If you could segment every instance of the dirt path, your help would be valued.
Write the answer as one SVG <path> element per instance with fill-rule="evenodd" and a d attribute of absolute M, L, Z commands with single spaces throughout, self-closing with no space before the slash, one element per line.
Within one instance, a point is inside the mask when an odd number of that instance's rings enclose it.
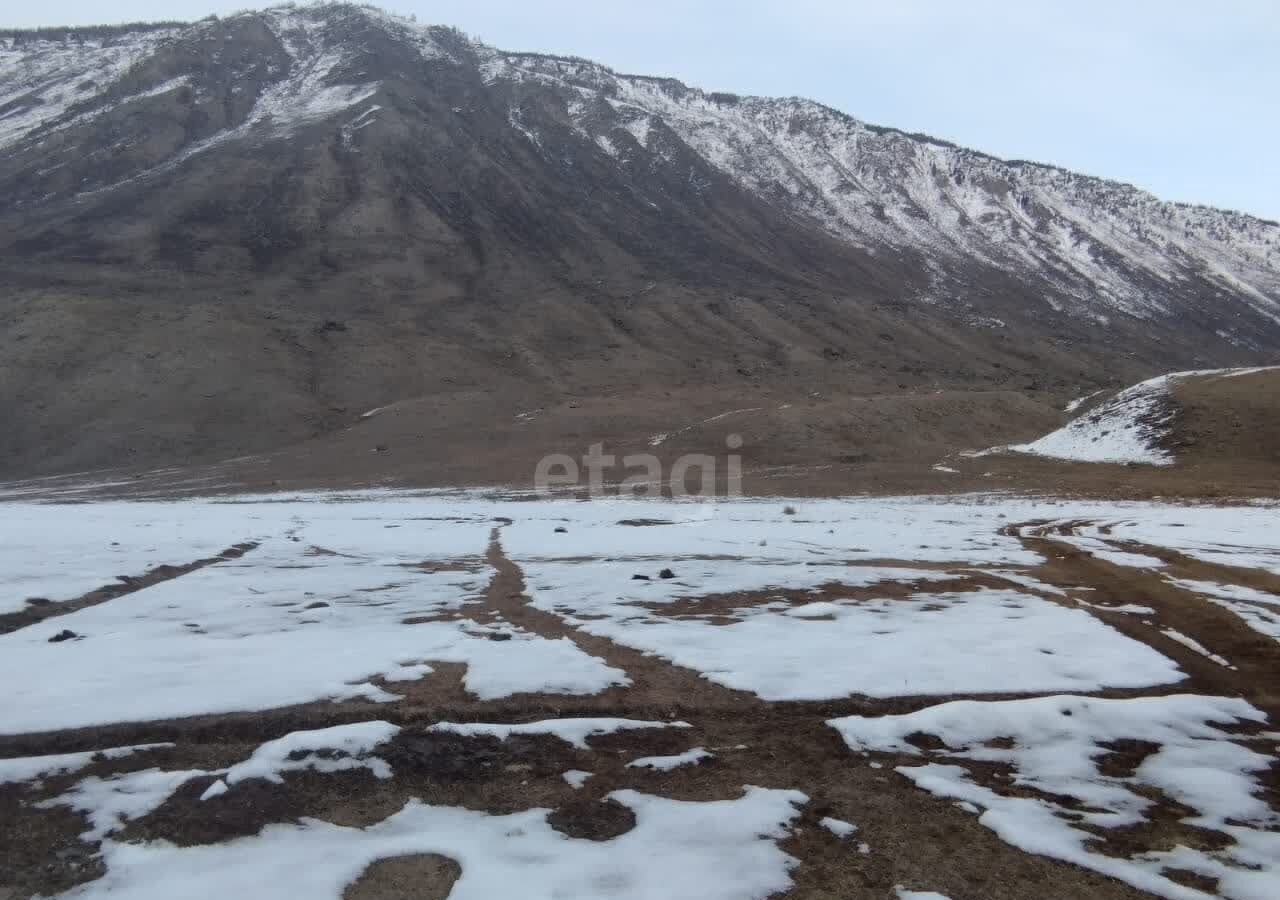
<path fill-rule="evenodd" d="M 603 659 L 610 665 L 626 672 L 632 683 L 626 687 L 612 688 L 596 696 L 596 701 L 607 705 L 615 702 L 628 708 L 665 709 L 676 715 L 685 712 L 705 713 L 728 708 L 740 710 L 746 707 L 767 707 L 755 695 L 714 684 L 697 672 L 623 646 L 605 638 L 592 635 L 571 626 L 559 616 L 533 607 L 528 596 L 523 571 L 503 552 L 500 526 L 491 531 L 487 559 L 496 572 L 487 592 L 489 605 L 512 624 L 550 639 L 567 638 L 587 654 Z"/>
<path fill-rule="evenodd" d="M 181 565 L 159 565 L 138 576 L 116 576 L 119 583 L 106 585 L 72 600 L 58 603 L 46 603 L 31 605 L 20 611 L 0 615 L 0 634 L 8 633 L 59 616 L 65 615 L 121 597 L 160 583 L 177 578 L 213 564 L 242 557 L 259 546 L 258 542 L 244 542 L 232 546 L 213 557 L 205 558 Z"/>
<path fill-rule="evenodd" d="M 1179 690 L 1245 698 L 1276 720 L 1280 710 L 1280 688 L 1274 676 L 1280 671 L 1280 643 L 1250 628 L 1239 616 L 1184 588 L 1171 584 L 1164 576 L 1165 571 L 1120 565 L 1053 538 L 1021 536 L 1022 545 L 1042 556 L 1047 562 L 1028 571 L 1034 578 L 1066 590 L 1090 588 L 1088 611 L 1118 630 L 1175 660 L 1192 677 L 1178 686 Z M 1223 666 L 1162 632 L 1169 628 L 1194 640 L 1211 652 L 1225 658 L 1234 668 Z M 1202 580 L 1223 580 L 1223 575 L 1206 576 L 1206 568 L 1218 571 L 1227 567 L 1190 565 L 1182 554 L 1171 554 L 1186 573 L 1199 572 Z M 1158 548 L 1108 541 L 1116 548 L 1157 556 Z M 1105 606 L 1145 606 L 1155 611 L 1149 615 L 1106 610 Z M 1269 579 L 1257 578 L 1255 584 Z"/>
<path fill-rule="evenodd" d="M 1280 576 L 1262 569 L 1248 568 L 1207 561 L 1172 549 L 1127 539 L 1107 541 L 1120 550 L 1155 557 L 1168 564 L 1167 574 L 1185 580 L 1207 581 L 1238 585 L 1273 594 L 1280 598 Z"/>

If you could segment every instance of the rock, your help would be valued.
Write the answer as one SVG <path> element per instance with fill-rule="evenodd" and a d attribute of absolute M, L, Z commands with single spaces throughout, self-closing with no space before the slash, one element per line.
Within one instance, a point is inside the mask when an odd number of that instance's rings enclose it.
<path fill-rule="evenodd" d="M 65 629 L 49 638 L 50 643 L 62 642 L 80 637 L 78 634 L 68 629 Z"/>
<path fill-rule="evenodd" d="M 492 632 L 487 635 L 490 641 L 508 641 L 512 639 L 511 633 L 507 632 Z"/>
<path fill-rule="evenodd" d="M 663 579 L 674 579 L 676 576 L 674 572 L 669 568 L 664 568 L 659 572 L 659 577 Z"/>

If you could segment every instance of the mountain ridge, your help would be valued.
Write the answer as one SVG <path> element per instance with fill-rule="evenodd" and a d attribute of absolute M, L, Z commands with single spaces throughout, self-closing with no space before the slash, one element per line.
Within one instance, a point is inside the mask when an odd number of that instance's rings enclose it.
<path fill-rule="evenodd" d="M 955 150 L 1013 167 L 1029 166 L 1099 182 L 1110 187 L 1135 191 L 1160 203 L 1195 211 L 1213 212 L 1256 221 L 1261 224 L 1280 227 L 1280 220 L 1232 207 L 1206 202 L 1168 199 L 1134 182 L 1081 171 L 1069 165 L 1022 157 L 1010 157 L 925 132 L 871 122 L 823 101 L 804 95 L 741 94 L 731 91 L 705 88 L 679 78 L 618 69 L 594 59 L 576 54 L 500 48 L 486 43 L 482 37 L 468 35 L 455 27 L 441 24 L 419 25 L 415 18 L 381 9 L 376 4 L 344 3 L 338 2 L 311 6 L 349 6 L 379 12 L 389 18 L 427 30 L 438 29 L 461 33 L 474 44 L 510 57 L 528 57 L 568 63 L 588 64 L 619 78 L 667 83 L 712 99 L 801 102 L 815 105 L 834 115 L 849 119 L 874 132 L 897 134 L 913 140 Z M 120 23 L 96 23 L 20 28 L 0 28 L 0 41 L 44 40 L 55 43 L 105 35 L 118 38 L 135 33 L 171 31 L 275 9 L 298 9 L 296 5 L 286 3 L 255 10 L 249 9 L 223 16 L 212 14 L 201 19 L 140 21 Z"/>
<path fill-rule="evenodd" d="M 1066 165 L 1019 157 L 1007 157 L 925 132 L 870 122 L 830 104 L 804 95 L 745 94 L 705 88 L 674 77 L 622 70 L 581 55 L 501 48 L 487 44 L 480 36 L 471 36 L 452 26 L 437 24 L 419 25 L 414 17 L 397 14 L 371 4 L 334 2 L 311 4 L 309 8 L 287 3 L 256 10 L 248 9 L 224 16 L 213 14 L 200 19 L 141 21 L 118 23 L 97 23 L 0 29 L 0 41 L 8 42 L 10 47 L 33 40 L 62 44 L 105 36 L 114 39 L 160 31 L 175 33 L 184 29 L 274 11 L 305 12 L 309 9 L 321 11 L 331 7 L 360 9 L 426 31 L 438 30 L 462 35 L 476 47 L 505 57 L 537 59 L 587 65 L 618 78 L 664 84 L 714 100 L 723 99 L 729 102 L 758 101 L 803 103 L 819 107 L 828 113 L 854 122 L 872 132 L 897 135 L 1014 167 L 1027 166 L 1099 182 L 1109 187 L 1130 190 L 1160 203 L 1195 211 L 1213 212 L 1255 221 L 1261 224 L 1280 227 L 1280 221 L 1261 215 L 1210 203 L 1163 199 L 1155 192 L 1135 183 L 1100 175 L 1081 172 Z"/>

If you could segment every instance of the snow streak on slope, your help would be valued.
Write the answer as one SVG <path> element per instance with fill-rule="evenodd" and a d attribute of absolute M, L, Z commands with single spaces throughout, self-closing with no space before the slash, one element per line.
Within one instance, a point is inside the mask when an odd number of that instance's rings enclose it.
<path fill-rule="evenodd" d="M 88 766 L 97 759 L 113 760 L 148 750 L 173 747 L 172 743 L 156 743 L 50 755 L 0 759 L 0 785 L 21 782 L 31 782 L 46 776 L 62 775 L 75 772 Z"/>
<path fill-rule="evenodd" d="M 1170 388 L 1176 382 L 1195 377 L 1234 377 L 1264 370 L 1251 368 L 1180 372 L 1155 377 L 1126 389 L 1113 398 L 1072 421 L 1067 425 L 1031 443 L 1011 446 L 1005 449 L 1039 456 L 1087 462 L 1170 465 L 1175 461 L 1173 455 L 1160 445 L 1167 434 L 1176 411 L 1171 404 Z"/>
<path fill-rule="evenodd" d="M 0 130 L 0 150 L 100 116 L 133 101 L 189 85 L 196 105 L 202 99 L 202 80 L 210 75 L 198 68 L 122 97 L 113 89 L 127 76 L 134 76 L 162 50 L 181 52 L 212 39 L 217 22 L 200 22 L 189 27 L 138 32 L 94 40 L 0 42 L 0 112 Z M 346 71 L 358 47 L 348 42 L 340 22 L 314 12 L 281 7 L 257 14 L 288 57 L 288 66 L 269 68 L 272 80 L 262 85 L 247 116 L 239 123 L 193 143 L 160 168 L 168 168 L 228 140 L 246 137 L 283 138 L 302 125 L 329 118 L 371 96 L 380 87 L 376 81 L 351 81 L 360 74 Z M 444 56 L 425 29 L 412 29 L 372 10 L 360 10 L 361 19 L 371 17 L 430 59 Z M 226 64 L 216 73 L 218 78 L 235 80 L 245 74 Z M 254 84 L 235 84 L 233 94 L 256 90 Z M 220 63 L 219 51 L 213 51 L 213 63 Z"/>
<path fill-rule="evenodd" d="M 48 123 L 54 122 L 78 105 L 87 103 L 102 93 L 134 65 L 151 54 L 160 43 L 177 32 L 167 29 L 126 35 L 118 39 L 90 39 L 82 42 L 39 40 L 21 43 L 0 39 L 0 149 L 19 141 Z"/>
<path fill-rule="evenodd" d="M 1171 454 L 1158 446 L 1159 439 L 1164 436 L 1172 416 L 1167 386 L 1175 376 L 1165 375 L 1142 382 L 1123 391 L 1111 400 L 1062 428 L 1028 444 L 1010 446 L 1010 450 L 1041 456 L 1089 462 L 1118 463 L 1144 463 L 1154 465 L 1170 465 L 1174 461 Z"/>
<path fill-rule="evenodd" d="M 798 98 L 774 99 L 701 92 L 672 80 L 620 75 L 587 61 L 485 50 L 484 72 L 489 83 L 503 80 L 543 85 L 574 97 L 565 108 L 580 131 L 625 165 L 628 145 L 671 161 L 670 140 L 673 135 L 706 162 L 748 190 L 822 225 L 828 232 L 870 251 L 917 250 L 927 257 L 976 258 L 997 267 L 1034 271 L 1102 317 L 1112 310 L 1144 318 L 1170 312 L 1164 294 L 1181 286 L 1189 270 L 1250 302 L 1258 312 L 1280 323 L 1280 226 L 1236 213 L 1165 203 L 1133 187 L 1031 163 L 1007 162 L 920 136 L 872 126 L 818 103 Z"/>

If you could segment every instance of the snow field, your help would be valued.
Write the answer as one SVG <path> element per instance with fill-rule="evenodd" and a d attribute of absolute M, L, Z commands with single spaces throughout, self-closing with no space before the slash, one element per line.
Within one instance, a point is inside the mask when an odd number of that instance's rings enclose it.
<path fill-rule="evenodd" d="M 1280 512 L 1274 507 L 1209 507 L 1048 501 L 999 496 L 820 500 L 509 502 L 468 494 L 366 492 L 361 494 L 70 506 L 0 503 L 39 530 L 38 554 L 74 561 L 79 547 L 126 546 L 102 563 L 131 575 L 125 564 L 186 562 L 247 538 L 261 542 L 255 551 L 105 603 L 0 636 L 0 675 L 7 681 L 5 732 L 16 733 L 347 699 L 395 702 L 397 685 L 429 675 L 437 662 L 463 663 L 465 689 L 479 701 L 535 693 L 591 694 L 630 678 L 564 638 L 550 638 L 494 616 L 485 595 L 494 571 L 484 557 L 495 528 L 502 551 L 523 571 L 529 603 L 578 629 L 692 669 L 712 682 L 777 700 L 1099 690 L 1176 684 L 1185 677 L 1172 661 L 1094 618 L 1079 598 L 1028 573 L 1041 559 L 1002 527 L 1034 520 L 1085 522 L 1070 539 L 1119 563 L 1159 571 L 1159 559 L 1105 543 L 1126 538 L 1264 570 L 1280 559 Z M 212 892 L 239 890 L 251 898 L 292 893 L 337 898 L 373 861 L 403 854 L 440 853 L 463 866 L 451 897 L 489 897 L 516 878 L 529 897 L 753 897 L 787 889 L 794 861 L 778 848 L 807 798 L 796 791 L 747 788 L 735 799 L 687 803 L 625 790 L 608 795 L 636 813 L 637 827 L 609 841 L 578 841 L 550 828 L 545 808 L 493 815 L 412 798 L 394 815 L 363 829 L 314 820 L 268 825 L 256 835 L 206 847 L 126 843 L 118 833 L 196 778 L 207 780 L 196 808 L 211 809 L 250 778 L 276 782 L 301 769 L 395 779 L 385 746 L 399 731 L 387 721 L 370 721 L 280 736 L 222 770 L 138 771 L 84 778 L 41 804 L 81 810 L 88 840 L 101 840 L 107 875 L 68 896 L 169 897 L 196 878 Z M 1167 876 L 1176 867 L 1217 879 L 1224 898 L 1248 900 L 1277 896 L 1278 824 L 1257 789 L 1272 746 L 1232 736 L 1262 725 L 1261 713 L 1241 700 L 1185 695 L 1115 700 L 1067 695 L 1008 701 L 942 703 L 908 715 L 831 721 L 854 751 L 925 758 L 895 770 L 912 784 L 967 809 L 1014 847 L 1089 867 L 1173 900 L 1203 896 Z M 1193 811 L 1187 824 L 1222 832 L 1234 843 L 1219 851 L 1182 846 L 1119 859 L 1093 850 L 1094 832 L 1140 825 L 1155 811 L 1155 791 Z M 549 734 L 582 751 L 593 735 L 640 728 L 689 728 L 688 722 L 618 718 L 564 718 L 522 723 L 437 722 L 434 731 L 467 735 Z M 0 761 L 0 781 L 28 782 L 89 767 L 93 753 Z M 1211 600 L 1255 610 L 1280 609 L 1269 595 L 1227 584 L 1179 583 Z M 671 755 L 621 759 L 618 768 L 677 771 L 723 749 L 710 743 Z M 1009 587 L 938 591 L 923 584 L 979 574 L 1004 578 Z M 0 551 L 0 585 L 41 573 L 30 558 Z M 1132 772 L 1102 766 L 1108 750 L 1147 741 L 1156 749 L 1133 759 Z M 851 823 L 829 818 L 821 823 L 856 856 L 871 851 Z M 1006 766 L 1018 795 L 992 791 L 978 763 Z M 589 771 L 555 773 L 560 790 L 592 796 Z M 921 752 L 906 736 L 935 733 L 947 749 Z M 79 639 L 51 645 L 47 637 L 64 627 Z M 105 752 L 112 759 L 148 748 L 124 746 Z"/>
<path fill-rule="evenodd" d="M 764 605 L 733 610 L 739 621 L 718 624 L 693 615 L 674 619 L 633 602 L 617 602 L 604 583 L 591 590 L 581 590 L 591 571 L 573 571 L 570 564 L 525 565 L 533 604 L 560 613 L 582 630 L 696 670 L 715 683 L 752 692 L 766 700 L 817 700 L 859 695 L 876 697 L 1016 691 L 1096 690 L 1105 687 L 1139 687 L 1177 682 L 1185 677 L 1171 660 L 1124 636 L 1081 609 L 1073 609 L 1017 591 L 987 589 L 963 592 L 915 594 L 908 599 L 826 602 L 797 607 Z M 1018 672 L 1016 685 L 1010 683 L 1009 672 Z"/>
<path fill-rule="evenodd" d="M 551 639 L 510 628 L 510 641 L 489 641 L 484 628 L 465 616 L 467 606 L 479 603 L 492 572 L 472 558 L 464 568 L 427 572 L 406 564 L 420 561 L 382 521 L 353 524 L 376 537 L 372 559 L 310 554 L 305 541 L 273 536 L 243 559 L 219 563 L 122 598 L 60 617 L 56 621 L 0 635 L 0 675 L 8 685 L 12 709 L 3 726 L 11 733 L 268 708 L 322 700 L 362 699 L 385 702 L 397 699 L 394 684 L 432 672 L 430 662 L 465 662 L 464 688 L 482 700 L 526 692 L 593 693 L 628 681 L 625 674 L 582 652 L 566 638 Z M 50 645 L 47 637 L 63 628 L 83 639 Z M 471 551 L 482 551 L 488 528 L 475 530 Z M 417 539 L 428 548 L 430 532 Z M 380 676 L 391 690 L 372 683 Z"/>
<path fill-rule="evenodd" d="M 495 526 L 505 553 L 523 569 L 532 605 L 568 618 L 583 630 L 701 671 L 708 679 L 773 700 L 1009 690 L 1008 671 L 1019 671 L 1020 689 L 1066 691 L 1173 683 L 1182 677 L 1171 663 L 1086 614 L 1019 591 L 915 595 L 907 599 L 856 602 L 828 596 L 812 604 L 768 603 L 732 608 L 733 623 L 714 626 L 696 612 L 698 598 L 714 594 L 811 589 L 833 583 L 854 587 L 899 586 L 986 570 L 1050 598 L 1060 593 L 1017 570 L 1041 561 L 1002 527 L 1032 518 L 1091 522 L 1073 538 L 1114 561 L 1153 567 L 1160 562 L 1140 554 L 1120 555 L 1101 540 L 1133 538 L 1204 558 L 1280 570 L 1280 512 L 1268 506 L 1221 508 L 1135 503 L 1056 502 L 997 496 L 804 500 L 795 502 L 754 500 L 714 503 L 633 499 L 513 503 L 466 493 L 372 491 L 345 495 L 291 495 L 162 503 L 2 504 L 0 518 L 12 542 L 0 547 L 0 584 L 63 597 L 155 564 L 191 561 L 246 539 L 262 542 L 250 554 L 0 637 L 0 672 L 11 692 L 6 731 L 31 731 L 348 699 L 395 701 L 397 685 L 430 674 L 433 662 L 464 662 L 466 691 L 483 700 L 521 693 L 595 693 L 629 678 L 571 643 L 469 615 L 481 609 L 492 572 L 483 558 Z M 662 608 L 677 600 L 693 604 L 694 614 L 664 615 Z M 46 639 L 65 627 L 80 639 L 52 645 Z M 61 595 L 51 588 L 68 576 L 81 581 Z M 851 641 L 867 652 L 846 653 Z"/>

